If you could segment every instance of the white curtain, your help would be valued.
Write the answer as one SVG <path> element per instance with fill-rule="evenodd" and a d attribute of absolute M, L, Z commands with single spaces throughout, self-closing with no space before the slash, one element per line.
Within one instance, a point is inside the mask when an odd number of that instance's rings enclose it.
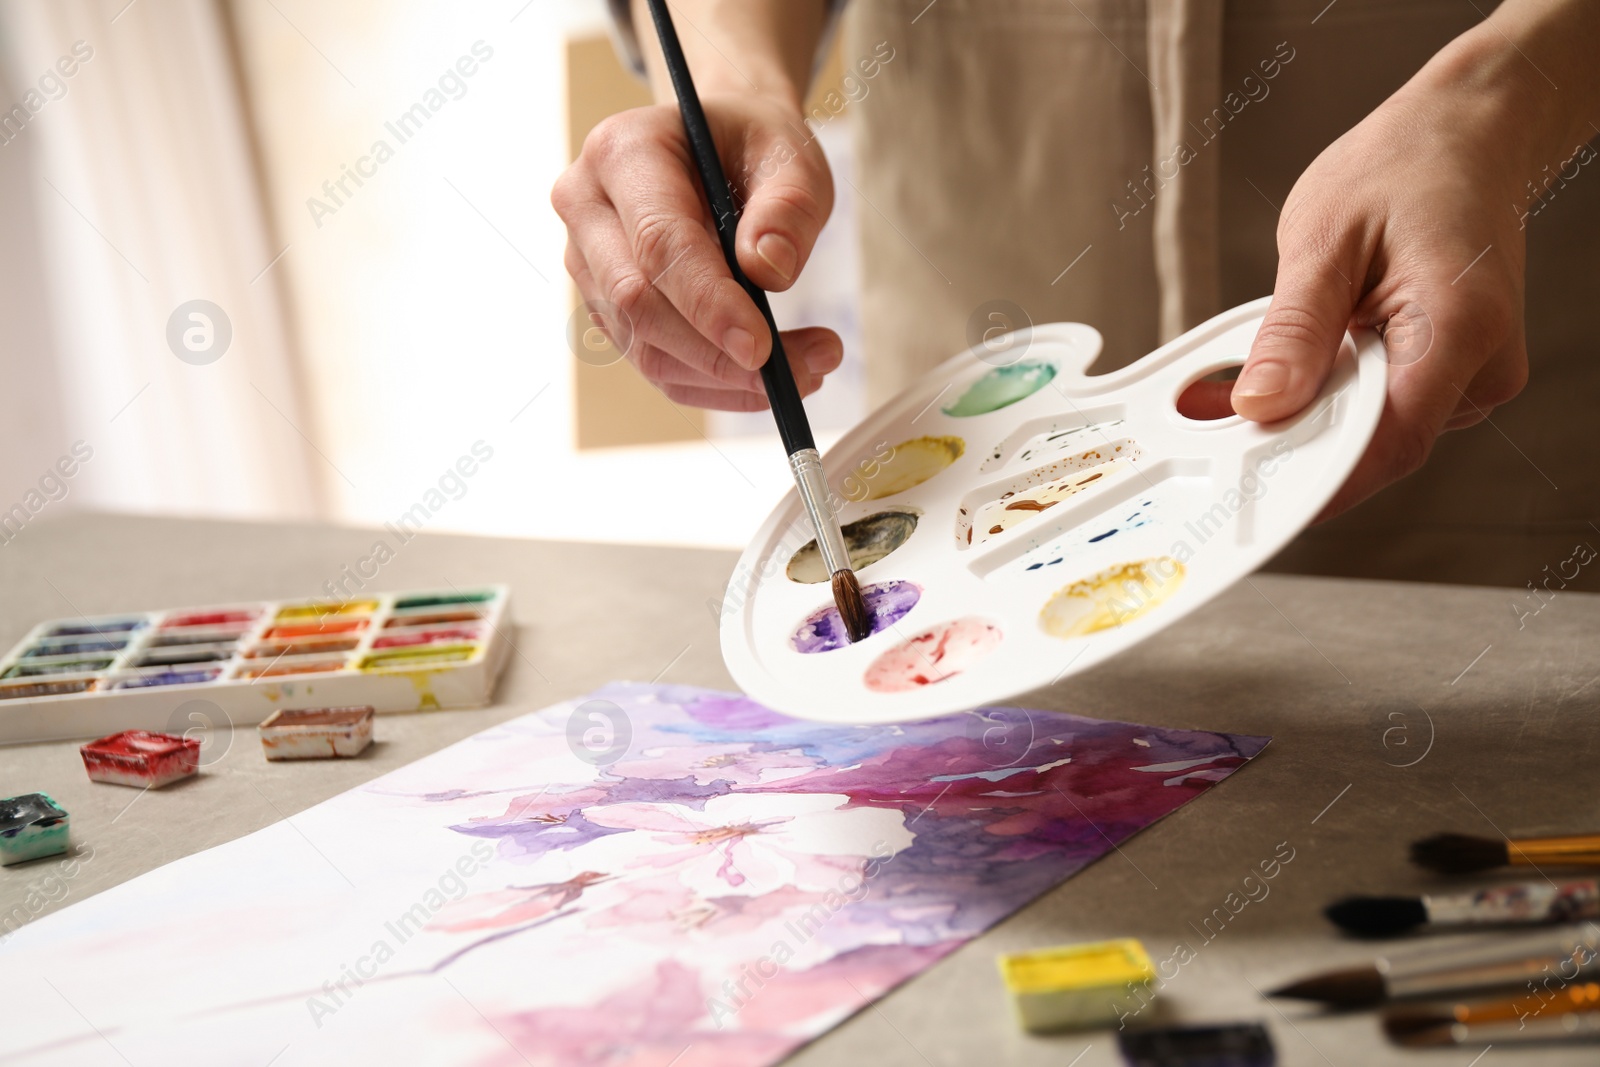
<path fill-rule="evenodd" d="M 310 517 L 323 513 L 332 471 L 320 455 L 287 324 L 278 247 L 274 247 L 227 31 L 219 6 L 205 0 L 13 0 L 0 7 L 6 78 L 0 89 L 0 193 L 18 193 L 0 202 L 0 316 L 0 384 L 7 392 L 0 513 L 24 496 L 49 463 L 79 447 L 67 500 L 98 509 L 261 517 Z M 199 299 L 222 310 L 180 322 L 180 357 L 169 343 L 169 321 L 180 306 Z M 221 357 L 205 362 L 228 327 L 232 338 Z"/>

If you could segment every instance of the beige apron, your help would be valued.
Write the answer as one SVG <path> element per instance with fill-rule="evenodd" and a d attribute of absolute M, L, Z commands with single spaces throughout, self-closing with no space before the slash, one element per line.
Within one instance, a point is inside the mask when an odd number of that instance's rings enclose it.
<path fill-rule="evenodd" d="M 1095 325 L 1107 339 L 1097 372 L 1121 366 L 1220 310 L 1271 292 L 1275 270 L 1277 209 L 1300 173 L 1326 145 L 1362 118 L 1480 15 L 1460 0 L 1338 0 L 1327 8 L 1309 0 L 865 0 L 854 0 L 845 18 L 844 56 L 869 55 L 883 41 L 896 50 L 857 109 L 858 189 L 863 236 L 864 338 L 873 404 L 969 343 L 969 318 L 993 300 L 1009 301 L 1036 323 L 1075 319 Z M 1310 530 L 1275 559 L 1272 569 L 1333 575 L 1600 590 L 1600 561 L 1574 566 L 1576 545 L 1600 546 L 1600 420 L 1600 369 L 1589 316 L 1599 297 L 1600 171 L 1570 182 L 1529 227 L 1527 318 L 1533 376 L 1523 395 L 1476 428 L 1444 435 L 1426 467 L 1340 518 Z M 1192 150 L 1173 160 L 1180 141 Z"/>

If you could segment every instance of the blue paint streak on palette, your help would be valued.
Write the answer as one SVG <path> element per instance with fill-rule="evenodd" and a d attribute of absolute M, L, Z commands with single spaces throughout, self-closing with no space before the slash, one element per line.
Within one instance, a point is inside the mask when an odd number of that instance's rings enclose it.
<path fill-rule="evenodd" d="M 202 683 L 215 679 L 221 672 L 221 667 L 207 670 L 168 671 L 158 674 L 124 680 L 116 684 L 117 689 L 147 688 L 170 685 Z"/>
<path fill-rule="evenodd" d="M 1154 498 L 1141 501 L 1138 508 L 1121 521 L 1119 525 L 1081 539 L 1080 544 L 1092 544 L 1105 541 L 1121 531 L 1139 528 L 1156 521 Z M 1039 570 L 1044 567 L 1061 563 L 1066 558 L 1064 554 L 1051 559 L 1030 564 L 1025 569 L 1029 571 Z M 1058 552 L 1069 546 L 1065 544 L 1056 547 Z"/>

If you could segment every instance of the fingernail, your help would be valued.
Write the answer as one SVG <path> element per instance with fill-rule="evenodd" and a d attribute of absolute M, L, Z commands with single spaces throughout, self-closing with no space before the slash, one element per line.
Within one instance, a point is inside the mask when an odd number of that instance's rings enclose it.
<path fill-rule="evenodd" d="M 786 281 L 792 281 L 798 256 L 795 246 L 786 238 L 774 233 L 762 234 L 756 243 L 756 251 L 759 257 Z"/>
<path fill-rule="evenodd" d="M 752 368 L 755 360 L 755 338 L 750 332 L 739 327 L 732 327 L 725 332 L 723 339 L 723 349 L 736 363 L 747 369 Z"/>
<path fill-rule="evenodd" d="M 1263 361 L 1252 365 L 1239 379 L 1232 394 L 1241 397 L 1261 397 L 1272 396 L 1282 392 L 1290 381 L 1290 368 L 1281 362 Z"/>

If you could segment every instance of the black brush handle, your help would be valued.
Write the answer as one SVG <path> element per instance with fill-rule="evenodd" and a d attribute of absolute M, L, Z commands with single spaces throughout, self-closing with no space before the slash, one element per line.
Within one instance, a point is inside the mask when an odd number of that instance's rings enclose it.
<path fill-rule="evenodd" d="M 680 109 L 691 148 L 716 226 L 725 258 L 734 280 L 744 289 L 766 320 L 772 339 L 772 353 L 760 372 L 786 454 L 816 448 L 803 403 L 783 348 L 778 329 L 765 291 L 748 280 L 736 260 L 735 237 L 740 214 L 733 202 L 712 134 L 665 0 L 647 0 Z"/>

